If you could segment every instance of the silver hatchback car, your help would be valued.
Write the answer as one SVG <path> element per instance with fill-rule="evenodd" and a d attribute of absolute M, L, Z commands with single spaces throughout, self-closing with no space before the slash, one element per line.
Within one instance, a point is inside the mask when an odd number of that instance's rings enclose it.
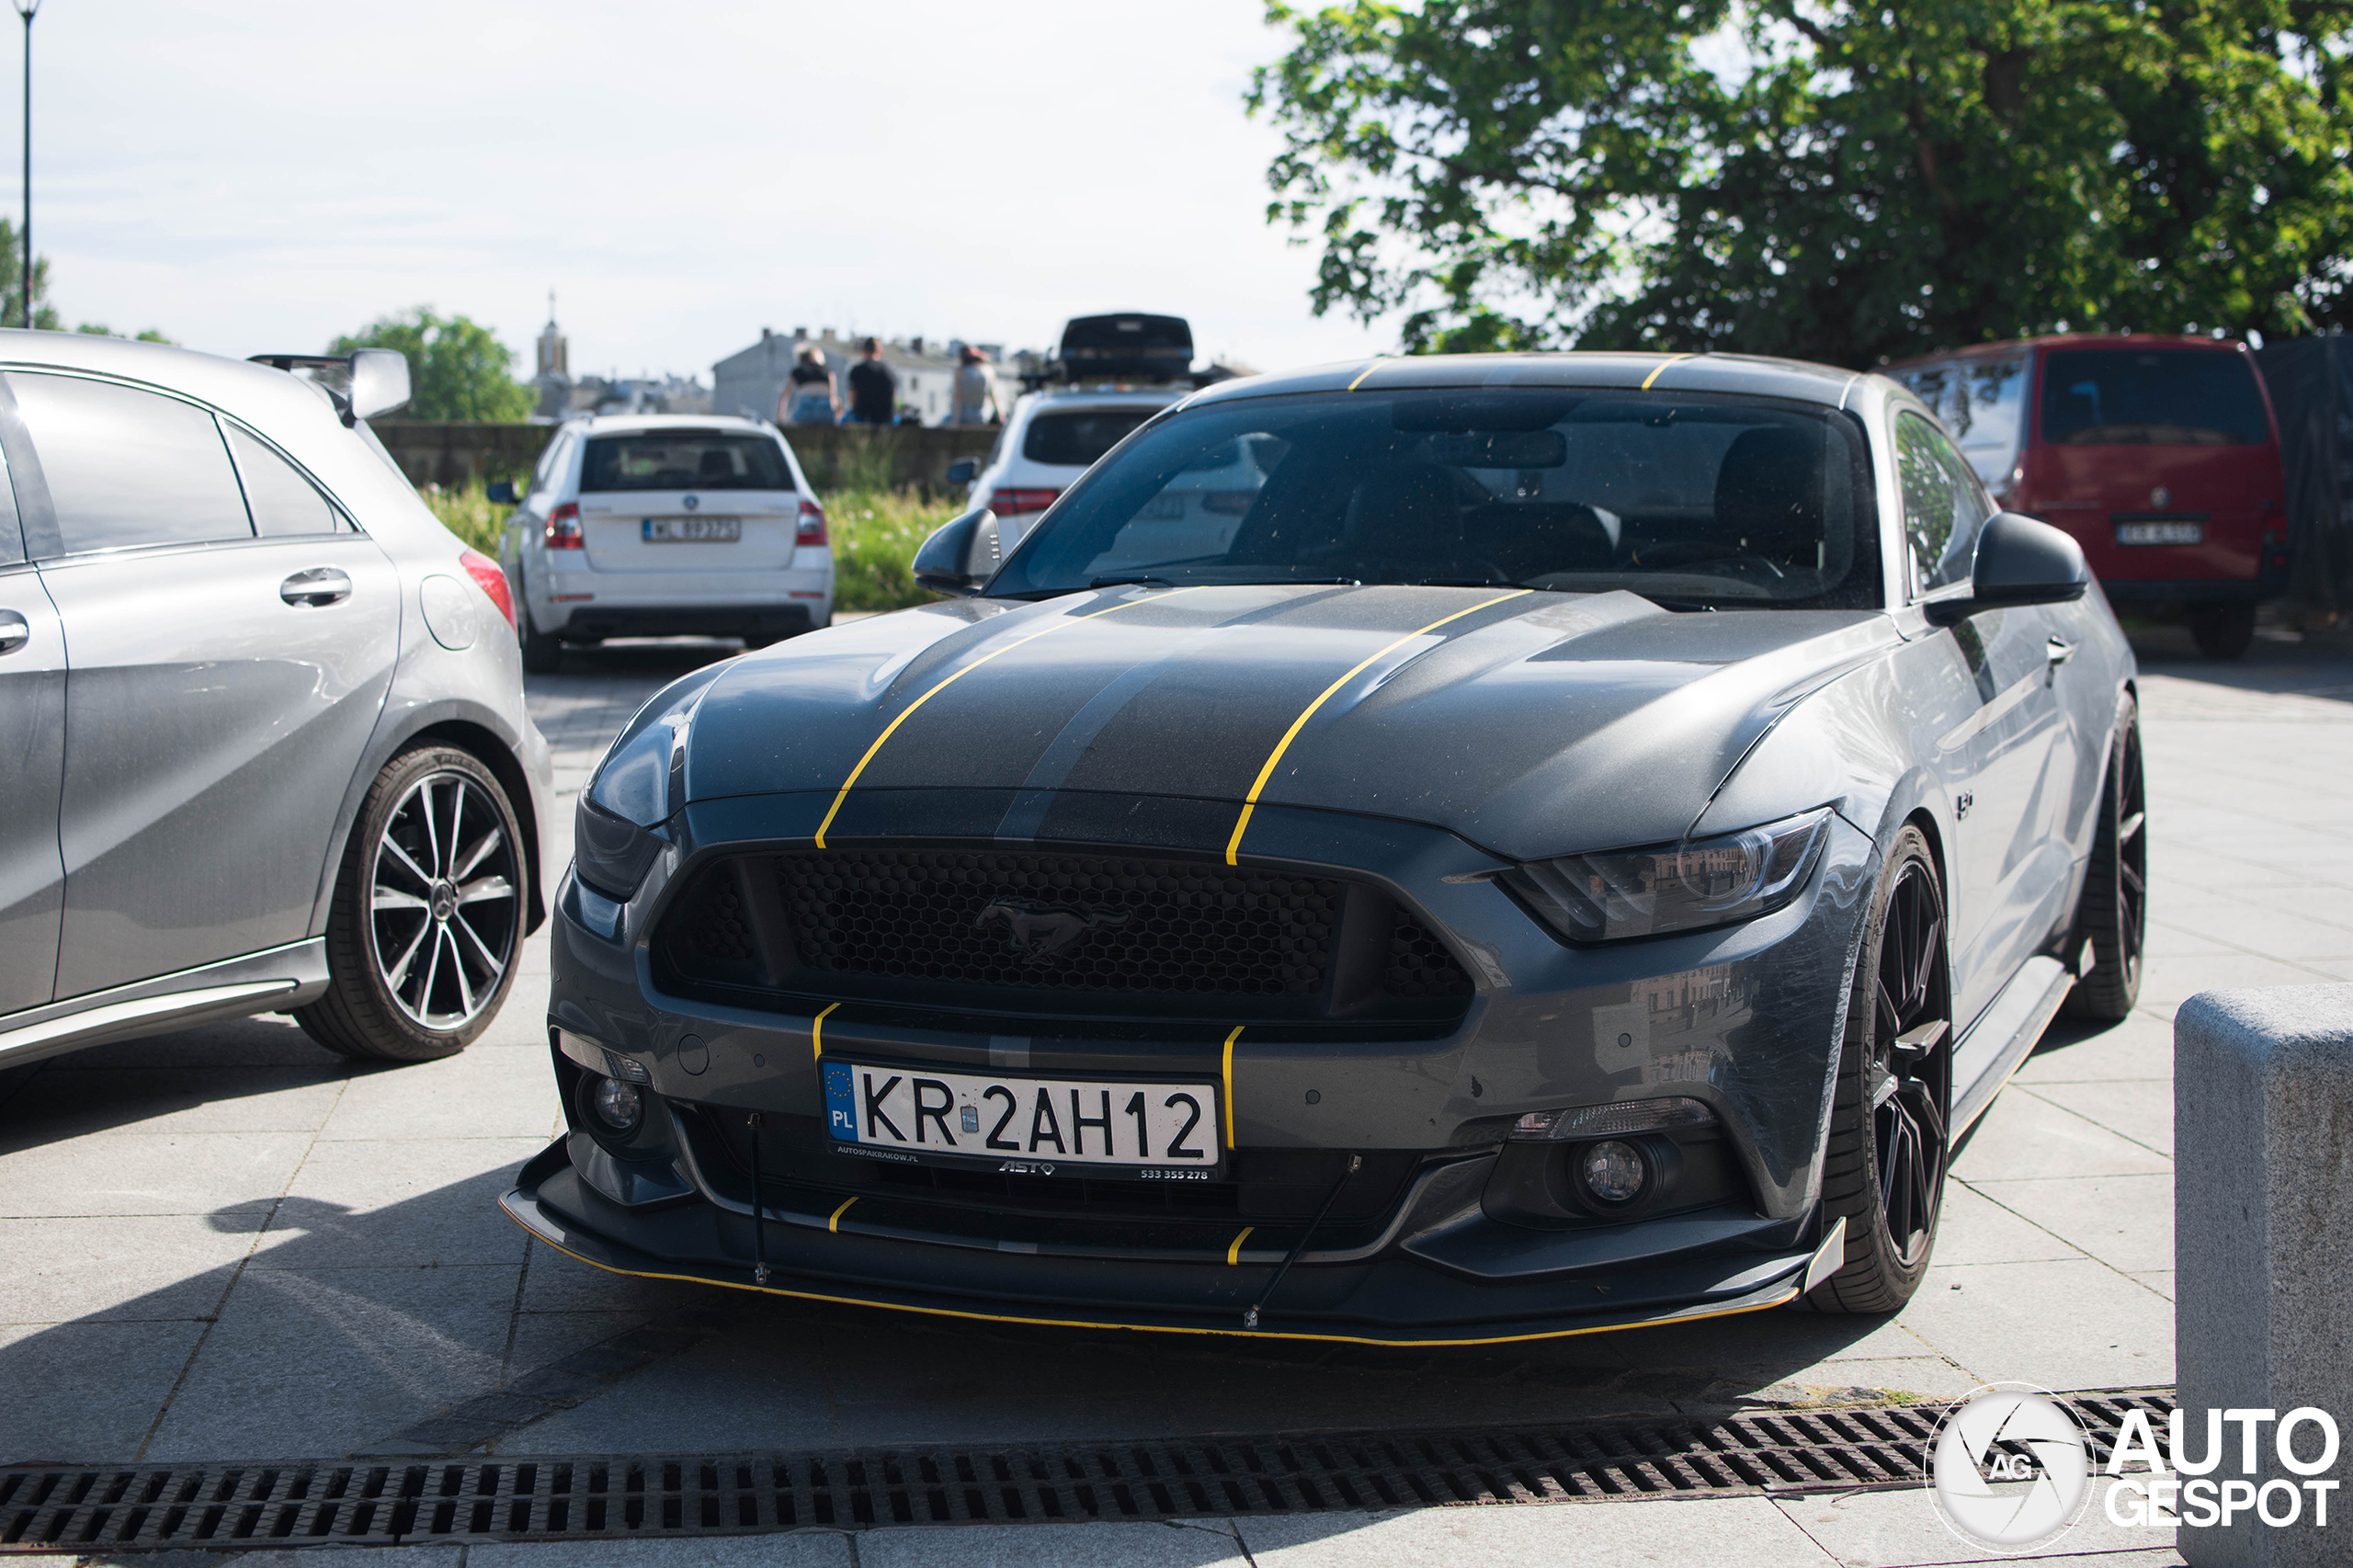
<path fill-rule="evenodd" d="M 55 333 L 0 332 L 0 1072 L 83 1046 L 241 1014 L 290 1011 L 318 1043 L 348 1056 L 414 1061 L 460 1051 L 489 1023 L 511 986 L 523 937 L 540 924 L 549 749 L 527 716 L 505 576 L 435 520 L 364 423 L 407 400 L 407 365 L 396 353 L 236 361 L 157 346 Z"/>

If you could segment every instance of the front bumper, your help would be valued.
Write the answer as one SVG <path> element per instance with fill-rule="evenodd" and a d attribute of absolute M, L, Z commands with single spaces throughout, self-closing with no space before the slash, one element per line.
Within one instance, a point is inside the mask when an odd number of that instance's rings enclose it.
<path fill-rule="evenodd" d="M 676 841 L 629 905 L 613 905 L 568 880 L 554 926 L 551 1022 L 567 1089 L 616 1051 L 644 1070 L 663 1132 L 625 1160 L 579 1131 L 531 1161 L 504 1207 L 548 1244 L 598 1267 L 832 1301 L 991 1319 L 1234 1334 L 1256 1304 L 1259 1334 L 1392 1344 L 1473 1343 L 1569 1334 L 1760 1309 L 1799 1294 L 1823 1251 L 1814 1199 L 1859 914 L 1876 869 L 1870 838 L 1841 822 L 1804 898 L 1741 928 L 1596 949 L 1564 948 L 1481 875 L 1498 863 L 1451 835 L 1406 824 L 1290 809 L 1263 811 L 1253 825 L 1256 858 L 1383 881 L 1466 959 L 1477 993 L 1459 1023 L 1423 1032 L 1256 1029 L 1222 1063 L 1221 1030 L 1174 1024 L 1144 1031 L 943 1018 L 857 1003 L 796 1016 L 666 994 L 656 983 L 647 943 L 670 898 L 713 853 L 806 842 L 826 801 L 782 796 L 695 805 L 673 824 Z M 1324 1176 L 1271 1204 L 1245 1186 L 1237 1212 L 1050 1211 L 914 1190 L 824 1141 L 820 1057 L 1074 1077 L 1224 1078 L 1236 1169 L 1370 1151 L 1392 1186 L 1309 1234 Z M 1694 1206 L 1617 1223 L 1529 1218 L 1498 1203 L 1506 1128 L 1524 1111 L 1668 1095 L 1701 1099 L 1717 1113 L 1727 1186 Z M 936 791 L 907 808 L 933 824 L 957 816 Z M 756 1237 L 745 1154 L 766 1161 Z M 870 841 L 891 838 L 889 802 L 873 801 Z M 1262 1300 L 1286 1257 L 1304 1245 L 1272 1301 Z"/>

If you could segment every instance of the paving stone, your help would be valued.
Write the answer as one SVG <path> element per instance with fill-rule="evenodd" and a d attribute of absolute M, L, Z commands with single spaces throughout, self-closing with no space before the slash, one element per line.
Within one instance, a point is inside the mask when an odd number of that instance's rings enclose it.
<path fill-rule="evenodd" d="M 2011 1180 L 2033 1177 L 2164 1173 L 2171 1170 L 2167 1158 L 2031 1094 L 2006 1095 L 1999 1096 L 1974 1127 L 1953 1162 L 1952 1174 L 1966 1181 Z"/>
<path fill-rule="evenodd" d="M 496 1205 L 523 1162 L 544 1146 L 540 1140 L 395 1138 L 381 1142 L 321 1142 L 313 1147 L 293 1183 L 294 1190 L 278 1205 L 252 1267 L 260 1268 L 485 1264 L 519 1267 L 528 1237 Z"/>
<path fill-rule="evenodd" d="M 1775 1506 L 1838 1562 L 1847 1568 L 1907 1568 L 1913 1564 L 1984 1563 L 1993 1556 L 1956 1535 L 1937 1511 L 1927 1489 L 1859 1493 L 1835 1497 L 1782 1500 Z M 2031 1550 L 2033 1561 L 2063 1561 L 2086 1568 L 2096 1568 L 2097 1558 L 2083 1563 L 2081 1554 L 2146 1552 L 2171 1555 L 2173 1528 L 2119 1527 L 2107 1520 L 2102 1504 L 2105 1478 L 2095 1476 L 2083 1517 L 2061 1535 Z"/>
<path fill-rule="evenodd" d="M 2086 1260 L 1993 1265 L 1934 1266 L 1902 1316 L 1905 1327 L 1983 1382 L 2015 1380 L 2058 1391 L 2171 1384 L 2175 1376 L 2172 1303 L 2102 1263 Z"/>
<path fill-rule="evenodd" d="M 126 1460 L 135 1458 L 204 1331 L 205 1324 L 192 1322 L 74 1323 L 37 1328 L 0 1327 L 0 1385 L 9 1392 L 0 1402 L 0 1463 L 33 1462 L 91 1463 Z"/>
<path fill-rule="evenodd" d="M 546 1051 L 474 1048 L 445 1059 L 388 1067 L 357 1076 L 349 1083 L 319 1132 L 323 1141 L 489 1138 L 527 1138 L 545 1144 L 562 1125 L 563 1112 Z"/>
<path fill-rule="evenodd" d="M 2153 1012 L 2137 1009 L 2124 1020 L 2112 1024 L 2089 1024 L 2063 1018 L 2053 1023 L 2012 1080 L 2026 1085 L 2069 1082 L 2107 1083 L 2136 1080 L 2170 1083 L 2172 1075 L 2171 1022 Z"/>
<path fill-rule="evenodd" d="M 847 1536 L 829 1532 L 696 1539 L 479 1544 L 467 1548 L 464 1568 L 847 1568 L 860 1562 L 870 1566 L 879 1561 L 870 1555 L 853 1556 Z M 879 1539 L 870 1533 L 860 1538 L 862 1545 Z M 1041 1567 L 1054 1560 L 1049 1557 L 1036 1560 Z"/>
<path fill-rule="evenodd" d="M 62 1059 L 11 1095 L 0 1149 L 125 1131 L 150 1134 L 315 1131 L 329 1113 L 353 1070 L 346 1062 L 221 1070 L 217 1067 L 85 1067 L 77 1056 Z"/>
<path fill-rule="evenodd" d="M 108 1321 L 154 1321 L 210 1318 L 222 1301 L 237 1262 L 252 1249 L 267 1210 L 257 1208 L 217 1215 L 123 1216 L 0 1220 L 0 1255 L 12 1259 L 6 1290 L 0 1291 L 0 1321 L 26 1324 Z"/>
<path fill-rule="evenodd" d="M 2174 1262 L 2173 1178 L 2168 1175 L 1984 1182 L 1981 1192 L 2113 1268 L 2126 1272 L 2170 1269 Z"/>
<path fill-rule="evenodd" d="M 1991 1184 L 1993 1197 L 1957 1178 L 1947 1183 L 1934 1256 L 1941 1264 L 2004 1263 L 2077 1258 L 2085 1256 L 2080 1249 L 1998 1202 L 1998 1188 L 2010 1184 Z"/>
<path fill-rule="evenodd" d="M 1487 1568 L 1560 1568 L 1563 1563 L 1665 1564 L 1737 1562 L 1744 1568 L 1824 1568 L 1824 1554 L 1804 1532 L 1763 1497 L 1441 1508 L 1384 1513 L 1326 1514 L 1244 1518 L 1236 1526 L 1256 1568 L 1457 1568 L 1474 1562 Z"/>
<path fill-rule="evenodd" d="M 2056 1105 L 2170 1159 L 2173 1154 L 2174 1086 L 2169 1078 L 2088 1084 L 2040 1083 L 2013 1086 Z"/>
<path fill-rule="evenodd" d="M 245 1270 L 174 1399 L 146 1458 L 175 1460 L 257 1460 L 342 1456 L 444 1406 L 458 1393 L 494 1386 L 501 1369 L 518 1271 L 511 1267 L 359 1267 Z"/>
<path fill-rule="evenodd" d="M 857 1541 L 859 1568 L 1245 1568 L 1247 1560 L 1233 1534 L 1185 1524 L 1085 1523 L 1014 1527 L 974 1526 L 923 1529 L 885 1529 L 860 1533 Z"/>
<path fill-rule="evenodd" d="M 270 1206 L 286 1188 L 312 1141 L 310 1132 L 155 1134 L 120 1131 L 101 1140 L 75 1141 L 11 1150 L 0 1158 L 0 1217 L 146 1214 L 196 1214 Z"/>

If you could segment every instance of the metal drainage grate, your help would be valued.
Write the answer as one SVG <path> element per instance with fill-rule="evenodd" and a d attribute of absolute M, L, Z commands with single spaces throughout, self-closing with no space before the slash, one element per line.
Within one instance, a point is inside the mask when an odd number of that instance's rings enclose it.
<path fill-rule="evenodd" d="M 1117 1443 L 660 1456 L 0 1470 L 0 1550 L 196 1548 L 327 1542 L 389 1544 L 424 1540 L 540 1540 L 746 1534 L 802 1528 L 1229 1517 L 1424 1506 L 1856 1490 L 1920 1485 L 1922 1451 L 1945 1407 L 1935 1403 L 1747 1413 L 1711 1422 L 1677 1420 L 1384 1434 L 1320 1434 Z M 2172 1406 L 2171 1390 L 2134 1390 L 2068 1394 L 2102 1461 L 2126 1411 L 2140 1407 L 2161 1423 Z"/>

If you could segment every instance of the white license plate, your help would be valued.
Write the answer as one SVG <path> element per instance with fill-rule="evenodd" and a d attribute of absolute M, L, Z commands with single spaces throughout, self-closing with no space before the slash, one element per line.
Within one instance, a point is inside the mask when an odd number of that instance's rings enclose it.
<path fill-rule="evenodd" d="M 1125 1168 L 1141 1179 L 1204 1180 L 1216 1174 L 1222 1162 L 1217 1086 L 1201 1083 L 1151 1084 L 1051 1080 L 891 1067 L 829 1060 L 822 1063 L 829 1134 L 835 1142 L 908 1155 L 950 1155 L 986 1159 L 1014 1172 L 1049 1175 L 1073 1166 Z"/>
<path fill-rule="evenodd" d="M 2116 524 L 2116 541 L 2120 545 L 2198 545 L 2202 543 L 2202 524 L 2195 521 L 2140 521 Z"/>
<path fill-rule="evenodd" d="M 642 538 L 646 542 L 734 542 L 740 540 L 741 518 L 733 517 L 644 518 L 642 522 Z"/>

